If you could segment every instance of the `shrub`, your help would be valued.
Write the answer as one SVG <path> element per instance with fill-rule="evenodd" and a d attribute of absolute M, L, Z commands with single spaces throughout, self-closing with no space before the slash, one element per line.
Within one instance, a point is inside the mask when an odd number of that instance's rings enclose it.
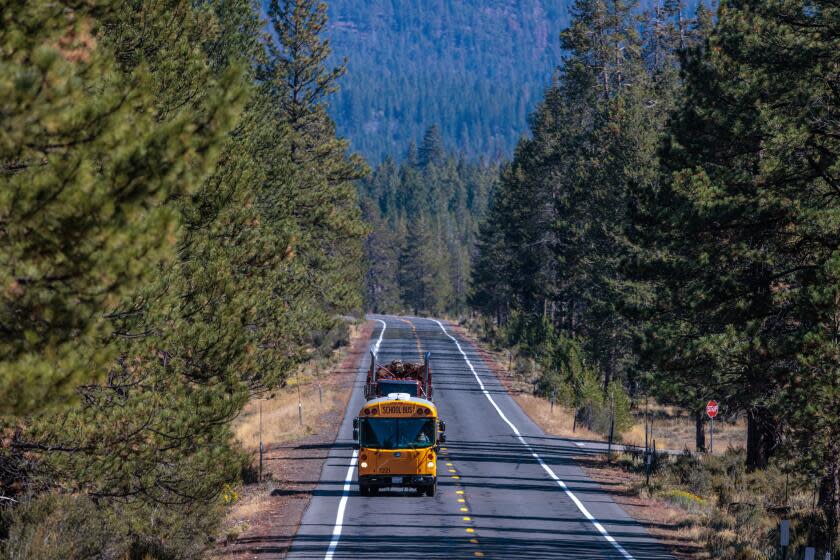
<path fill-rule="evenodd" d="M 204 557 L 218 526 L 221 509 L 215 506 L 200 506 L 202 516 L 192 512 L 188 515 L 182 510 L 104 502 L 98 503 L 86 495 L 71 495 L 48 492 L 27 499 L 2 513 L 2 524 L 6 531 L 6 538 L 0 542 L 0 558 L 7 560 L 42 560 L 94 558 L 101 560 L 197 560 Z"/>
<path fill-rule="evenodd" d="M 704 510 L 707 504 L 706 500 L 699 496 L 688 491 L 676 489 L 669 489 L 662 493 L 663 498 L 672 503 L 688 511 L 696 513 Z"/>
<path fill-rule="evenodd" d="M 620 433 L 630 428 L 633 424 L 633 419 L 630 409 L 630 398 L 622 386 L 618 382 L 611 383 L 605 395 L 597 378 L 590 372 L 585 374 L 579 395 L 578 417 L 588 428 L 607 436 L 610 431 L 610 425 L 614 415 L 614 432 L 616 440 L 620 440 Z"/>
<path fill-rule="evenodd" d="M 243 460 L 240 473 L 240 478 L 243 484 L 254 484 L 259 482 L 259 470 L 258 466 L 252 457 L 250 457 Z"/>
<path fill-rule="evenodd" d="M 708 468 L 705 466 L 700 458 L 690 453 L 683 453 L 676 457 L 674 461 L 668 467 L 669 474 L 673 476 L 678 484 L 687 488 L 692 492 L 696 494 L 705 494 L 710 489 L 712 476 Z"/>
<path fill-rule="evenodd" d="M 540 355 L 545 353 L 545 342 L 553 336 L 553 329 L 550 323 L 542 317 L 524 313 L 514 309 L 505 327 L 506 345 L 510 347 L 518 346 L 524 355 Z"/>
<path fill-rule="evenodd" d="M 127 542 L 120 542 L 108 527 L 107 515 L 86 497 L 61 495 L 49 493 L 24 502 L 5 515 L 4 524 L 8 525 L 8 537 L 3 544 L 1 557 L 10 560 L 51 560 L 59 558 L 115 558 L 128 552 Z"/>
<path fill-rule="evenodd" d="M 340 348 L 348 343 L 350 336 L 350 325 L 347 319 L 341 318 L 329 329 L 315 331 L 312 335 L 312 345 L 314 346 L 317 356 L 324 358 L 329 357 L 333 351 Z"/>

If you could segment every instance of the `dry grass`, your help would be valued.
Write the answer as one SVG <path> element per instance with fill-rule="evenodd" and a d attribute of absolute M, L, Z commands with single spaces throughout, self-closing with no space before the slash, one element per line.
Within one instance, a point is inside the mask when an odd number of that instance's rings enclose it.
<path fill-rule="evenodd" d="M 635 519 L 643 524 L 647 530 L 663 544 L 669 548 L 674 557 L 680 560 L 706 560 L 711 557 L 703 549 L 704 528 L 702 524 L 702 513 L 688 510 L 662 496 L 653 495 L 644 487 L 641 475 L 629 471 L 617 463 L 608 463 L 605 456 L 588 455 L 575 458 L 589 477 L 601 484 L 604 491 L 610 494 L 613 500 L 623 508 Z"/>
<path fill-rule="evenodd" d="M 262 438 L 264 445 L 282 443 L 297 440 L 312 434 L 319 430 L 326 414 L 340 407 L 346 398 L 346 393 L 322 384 L 320 396 L 317 383 L 302 381 L 298 384 L 290 384 L 270 398 L 252 400 L 245 408 L 240 416 L 234 424 L 235 437 L 246 450 L 253 451 L 258 450 L 260 435 L 260 408 L 262 411 Z M 300 387 L 300 400 L 297 392 Z"/>
<path fill-rule="evenodd" d="M 518 358 L 506 350 L 492 350 L 483 340 L 480 332 L 474 329 L 475 325 L 462 324 L 463 333 L 471 338 L 502 382 L 527 414 L 548 433 L 565 437 L 599 440 L 606 440 L 603 435 L 578 426 L 577 430 L 572 430 L 573 412 L 556 406 L 552 415 L 550 401 L 533 395 L 534 383 L 539 377 L 538 367 L 534 360 Z M 674 451 L 695 450 L 695 425 L 693 417 L 684 409 L 651 403 L 647 410 L 652 423 L 657 449 Z M 739 418 L 732 421 L 715 420 L 714 451 L 716 455 L 724 452 L 728 449 L 743 449 L 746 445 L 746 422 Z M 633 427 L 619 435 L 621 442 L 627 445 L 643 447 L 645 442 L 645 403 L 637 401 L 632 412 L 635 420 Z M 709 426 L 707 422 L 706 434 L 707 446 L 709 438 Z"/>
<path fill-rule="evenodd" d="M 575 430 L 573 421 L 574 415 L 573 411 L 564 407 L 556 406 L 552 409 L 550 402 L 540 397 L 521 393 L 513 395 L 517 403 L 533 421 L 549 434 L 564 437 L 578 438 L 603 441 L 604 437 L 579 425 Z"/>
<path fill-rule="evenodd" d="M 653 429 L 653 436 L 656 441 L 657 449 L 677 451 L 688 450 L 695 450 L 695 423 L 693 417 L 686 411 L 677 407 L 651 404 L 648 410 Z M 714 446 L 715 455 L 722 453 L 729 449 L 744 449 L 746 444 L 746 422 L 739 418 L 732 421 L 723 421 L 719 419 L 715 421 Z M 645 442 L 644 405 L 633 411 L 636 422 L 631 429 L 621 434 L 622 441 L 628 445 L 643 447 Z M 706 440 L 708 446 L 709 438 L 709 424 L 706 423 Z"/>
<path fill-rule="evenodd" d="M 549 401 L 543 398 L 525 393 L 513 393 L 514 398 L 529 417 L 549 434 L 564 437 L 601 441 L 605 441 L 605 437 L 580 425 L 573 429 L 574 412 L 570 409 L 557 405 L 553 410 Z M 653 436 L 658 450 L 681 451 L 685 449 L 694 450 L 695 442 L 695 427 L 693 418 L 677 407 L 652 405 L 650 411 L 653 418 Z M 714 449 L 716 455 L 722 453 L 729 449 L 744 449 L 746 442 L 746 424 L 742 419 L 731 422 L 716 421 Z M 630 429 L 620 434 L 620 439 L 623 444 L 640 447 L 644 446 L 645 440 L 644 413 L 638 410 L 633 413 L 637 421 Z M 707 426 L 707 445 L 709 435 Z"/>
<path fill-rule="evenodd" d="M 341 360 L 350 352 L 350 345 L 335 351 L 329 359 L 307 364 L 290 379 L 285 386 L 265 398 L 255 398 L 248 403 L 233 425 L 235 437 L 246 451 L 258 451 L 261 429 L 264 446 L 299 440 L 322 430 L 330 419 L 329 413 L 344 409 L 348 398 L 347 389 L 337 387 L 332 376 Z M 350 341 L 358 341 L 363 330 L 361 325 L 350 325 Z M 315 372 L 323 374 L 316 377 Z M 260 411 L 262 422 L 260 426 Z"/>

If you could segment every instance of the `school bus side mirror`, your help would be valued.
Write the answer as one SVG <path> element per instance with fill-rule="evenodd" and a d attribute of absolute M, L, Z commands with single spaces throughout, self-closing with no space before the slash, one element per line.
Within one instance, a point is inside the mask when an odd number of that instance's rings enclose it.
<path fill-rule="evenodd" d="M 438 439 L 439 443 L 444 443 L 446 442 L 446 438 L 445 434 L 441 433 Z"/>
<path fill-rule="evenodd" d="M 354 428 L 353 431 L 353 439 L 354 441 L 358 441 L 359 437 L 359 432 L 357 428 Z"/>
<path fill-rule="evenodd" d="M 353 421 L 353 428 L 356 429 L 359 427 L 359 420 L 358 418 L 354 418 Z"/>
<path fill-rule="evenodd" d="M 445 421 L 440 421 L 439 424 L 439 428 L 440 432 L 445 432 L 446 430 L 446 425 Z"/>

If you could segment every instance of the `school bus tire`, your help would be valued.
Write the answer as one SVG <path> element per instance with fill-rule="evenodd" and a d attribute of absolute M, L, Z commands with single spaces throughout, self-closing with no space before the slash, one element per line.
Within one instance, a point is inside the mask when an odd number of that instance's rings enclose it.
<path fill-rule="evenodd" d="M 431 485 L 427 486 L 425 490 L 426 496 L 430 497 L 434 497 L 436 493 L 437 481 L 436 483 L 436 479 Z"/>

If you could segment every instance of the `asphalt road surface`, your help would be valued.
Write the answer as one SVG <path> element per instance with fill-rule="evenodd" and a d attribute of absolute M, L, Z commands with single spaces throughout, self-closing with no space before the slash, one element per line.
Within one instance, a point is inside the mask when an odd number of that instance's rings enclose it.
<path fill-rule="evenodd" d="M 437 496 L 421 497 L 412 490 L 383 491 L 376 497 L 361 497 L 358 492 L 352 434 L 352 420 L 364 403 L 363 386 L 368 360 L 363 361 L 337 441 L 331 449 L 313 451 L 327 454 L 320 479 L 287 558 L 352 558 L 356 559 L 409 558 L 438 559 L 473 558 L 608 559 L 670 559 L 668 552 L 606 494 L 570 458 L 597 446 L 547 435 L 525 415 L 481 359 L 475 347 L 454 333 L 449 324 L 431 319 L 370 315 L 378 324 L 372 335 L 371 346 L 379 345 L 378 363 L 399 359 L 419 362 L 423 351 L 431 352 L 436 405 L 447 426 L 447 441 L 439 459 Z"/>

